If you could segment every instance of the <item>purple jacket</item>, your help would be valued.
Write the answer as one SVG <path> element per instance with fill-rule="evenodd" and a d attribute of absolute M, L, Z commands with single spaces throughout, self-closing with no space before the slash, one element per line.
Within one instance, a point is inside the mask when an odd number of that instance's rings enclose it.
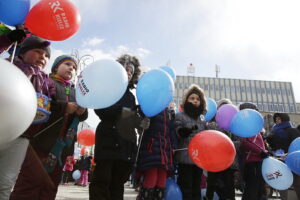
<path fill-rule="evenodd" d="M 50 79 L 48 75 L 41 69 L 38 67 L 33 66 L 28 64 L 25 64 L 20 58 L 16 57 L 15 57 L 13 62 L 19 69 L 23 71 L 25 75 L 29 78 L 34 87 L 35 91 L 43 94 L 53 99 L 55 98 L 55 86 L 52 79 Z M 44 125 L 45 124 L 38 124 L 34 125 L 31 125 L 23 134 L 23 136 L 27 137 L 31 137 L 32 136 L 40 130 Z M 0 54 L 12 44 L 9 40 L 6 35 L 0 35 Z"/>

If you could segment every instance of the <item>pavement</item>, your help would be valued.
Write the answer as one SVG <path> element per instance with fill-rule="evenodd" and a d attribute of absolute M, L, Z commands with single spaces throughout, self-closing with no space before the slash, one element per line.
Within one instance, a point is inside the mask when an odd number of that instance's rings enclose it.
<path fill-rule="evenodd" d="M 60 185 L 58 189 L 58 194 L 57 192 L 56 200 L 88 200 L 89 198 L 88 190 L 88 186 L 84 187 L 75 185 L 72 183 L 68 184 L 70 185 Z M 137 195 L 137 192 L 132 188 L 126 185 L 125 184 L 125 189 L 124 200 L 135 200 Z M 237 191 L 236 194 L 236 200 L 241 200 L 241 193 Z M 281 199 L 277 197 L 276 196 L 274 192 L 274 194 L 274 198 L 269 198 L 272 199 Z"/>
<path fill-rule="evenodd" d="M 72 183 L 68 184 L 70 185 L 60 185 L 58 189 L 58 194 L 57 192 L 56 200 L 89 200 L 88 187 L 89 186 L 85 187 L 75 185 Z M 127 186 L 125 186 L 125 189 L 124 200 L 135 200 L 137 195 L 137 192 L 134 191 L 134 189 Z"/>

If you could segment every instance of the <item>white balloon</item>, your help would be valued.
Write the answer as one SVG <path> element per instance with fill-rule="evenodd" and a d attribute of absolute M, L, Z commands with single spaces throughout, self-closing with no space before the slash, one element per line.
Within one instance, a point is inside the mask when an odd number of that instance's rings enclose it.
<path fill-rule="evenodd" d="M 272 187 L 273 188 L 279 190 L 285 190 L 292 186 L 293 180 L 293 175 L 291 171 L 288 166 L 284 163 L 276 159 L 270 157 L 263 159 L 262 168 L 262 175 L 266 183 Z"/>
<path fill-rule="evenodd" d="M 128 79 L 127 74 L 124 68 L 121 64 L 116 61 L 108 59 L 105 59 L 96 61 L 85 68 L 80 75 L 76 86 L 76 100 L 79 105 L 86 108 L 99 109 L 108 107 L 112 105 L 118 101 L 122 97 L 126 90 L 128 85 Z"/>
<path fill-rule="evenodd" d="M 8 143 L 12 141 L 22 134 L 29 126 L 32 122 L 35 116 L 37 108 L 37 100 L 35 91 L 32 84 L 24 73 L 14 65 L 4 59 L 0 59 L 0 146 Z"/>

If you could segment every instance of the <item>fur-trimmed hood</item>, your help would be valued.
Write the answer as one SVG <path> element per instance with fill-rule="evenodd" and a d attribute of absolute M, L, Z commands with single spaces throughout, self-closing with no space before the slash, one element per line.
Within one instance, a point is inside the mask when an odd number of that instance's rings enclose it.
<path fill-rule="evenodd" d="M 181 105 L 181 106 L 184 110 L 184 106 L 187 101 L 188 97 L 192 94 L 197 94 L 200 98 L 200 105 L 202 112 L 200 113 L 204 114 L 206 111 L 206 100 L 203 89 L 201 89 L 198 85 L 194 84 L 192 84 L 185 92 L 182 98 Z"/>

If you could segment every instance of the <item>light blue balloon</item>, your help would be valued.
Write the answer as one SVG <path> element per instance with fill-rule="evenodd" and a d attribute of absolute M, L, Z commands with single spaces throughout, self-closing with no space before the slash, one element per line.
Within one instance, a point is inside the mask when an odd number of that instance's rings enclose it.
<path fill-rule="evenodd" d="M 262 175 L 266 183 L 272 187 L 273 188 L 279 190 L 285 190 L 291 187 L 291 186 L 293 182 L 293 175 L 291 171 L 286 164 L 276 159 L 270 157 L 263 159 L 262 168 Z"/>
<path fill-rule="evenodd" d="M 72 175 L 72 176 L 74 180 L 78 180 L 81 176 L 81 174 L 79 170 L 75 170 Z"/>
<path fill-rule="evenodd" d="M 29 11 L 30 7 L 30 0 L 0 0 L 0 21 L 7 25 L 14 26 L 24 24 L 24 22 Z"/>
<path fill-rule="evenodd" d="M 299 151 L 300 149 L 300 137 L 299 137 L 295 139 L 294 139 L 290 145 L 288 151 L 288 153 L 291 153 L 295 151 Z"/>
<path fill-rule="evenodd" d="M 214 115 L 215 116 L 217 112 L 217 105 L 214 99 L 210 98 L 208 98 L 207 101 L 207 113 L 205 115 L 205 120 L 208 121 L 212 119 L 213 119 Z"/>
<path fill-rule="evenodd" d="M 154 116 L 162 111 L 169 105 L 173 98 L 174 88 L 174 83 L 172 79 L 165 71 L 158 69 L 152 69 L 144 74 L 140 79 L 137 85 L 136 93 L 138 101 L 144 114 L 148 117 Z"/>
<path fill-rule="evenodd" d="M 174 82 L 175 80 L 176 82 L 176 74 L 174 69 L 168 66 L 162 66 L 159 68 L 165 71 L 170 75 Z"/>
<path fill-rule="evenodd" d="M 235 114 L 233 118 L 230 123 L 230 131 L 234 134 L 241 137 L 251 137 L 257 135 L 262 129 L 264 125 L 264 121 L 262 115 L 258 112 L 252 109 L 244 109 Z"/>
<path fill-rule="evenodd" d="M 126 72 L 123 66 L 119 63 L 113 60 L 106 59 L 96 61 L 85 68 L 81 73 L 78 78 L 76 86 L 76 100 L 78 104 L 82 107 L 94 109 L 100 109 L 108 107 L 116 103 L 124 94 L 127 88 L 128 84 L 128 77 Z"/>
<path fill-rule="evenodd" d="M 295 173 L 298 175 L 300 175 L 300 151 L 295 151 L 293 152 L 288 154 L 285 160 L 285 162 L 290 169 Z"/>
<path fill-rule="evenodd" d="M 182 200 L 182 193 L 179 187 L 175 182 L 173 179 L 169 178 L 168 178 L 166 182 L 166 183 L 165 200 Z"/>

